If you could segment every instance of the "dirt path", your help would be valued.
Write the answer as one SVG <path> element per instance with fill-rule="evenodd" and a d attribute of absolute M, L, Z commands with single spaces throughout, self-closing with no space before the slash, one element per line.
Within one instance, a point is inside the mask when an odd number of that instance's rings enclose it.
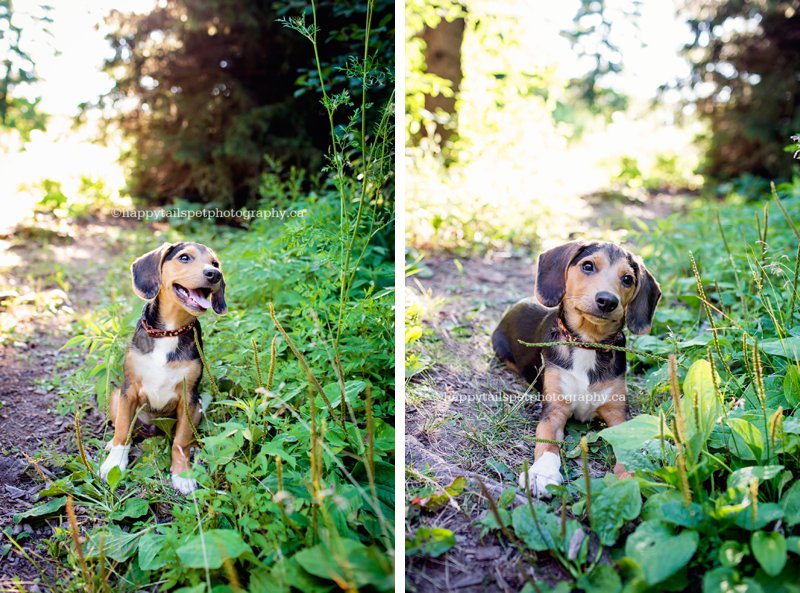
<path fill-rule="evenodd" d="M 520 556 L 506 540 L 489 534 L 482 537 L 478 520 L 487 513 L 487 504 L 477 485 L 477 479 L 488 481 L 493 499 L 505 488 L 516 488 L 516 472 L 532 455 L 535 426 L 541 406 L 526 396 L 524 382 L 497 362 L 491 346 L 491 333 L 509 305 L 533 293 L 535 253 L 525 254 L 494 253 L 480 258 L 458 259 L 443 255 L 425 257 L 423 278 L 413 276 L 406 281 L 406 303 L 419 317 L 424 337 L 410 349 L 428 363 L 428 368 L 409 379 L 406 397 L 406 453 L 408 493 L 437 484 L 440 491 L 461 475 L 469 481 L 458 501 L 434 512 L 409 510 L 406 526 L 408 538 L 419 526 L 448 528 L 455 534 L 456 545 L 438 558 L 407 557 L 406 578 L 418 592 L 460 591 L 465 593 L 518 591 L 524 586 L 523 569 L 536 581 L 556 582 L 567 577 L 556 564 L 542 555 L 534 567 L 520 563 Z M 595 225 L 592 231 L 576 226 L 581 235 L 587 232 L 620 242 L 631 216 L 648 223 L 663 217 L 681 206 L 677 196 L 661 195 L 648 201 L 634 202 L 591 196 L 584 198 L 588 215 Z M 590 473 L 597 477 L 609 469 L 590 459 Z M 586 433 L 586 425 L 570 424 L 567 436 Z M 568 461 L 579 474 L 578 459 Z"/>
<path fill-rule="evenodd" d="M 407 287 L 407 304 L 418 309 L 425 329 L 424 355 L 431 358 L 430 369 L 412 378 L 407 391 L 406 420 L 406 459 L 411 487 L 425 487 L 436 481 L 443 488 L 458 476 L 473 477 L 457 505 L 449 505 L 439 513 L 428 513 L 407 523 L 407 537 L 421 525 L 451 529 L 456 535 L 456 545 L 447 554 L 436 559 L 409 558 L 406 570 L 407 578 L 419 592 L 449 591 L 482 592 L 518 591 L 524 585 L 518 565 L 519 555 L 505 542 L 492 536 L 480 537 L 480 527 L 475 524 L 487 507 L 474 480 L 479 477 L 490 482 L 493 497 L 514 484 L 495 461 L 510 469 L 520 464 L 532 447 L 522 438 L 527 420 L 537 414 L 512 414 L 523 394 L 525 386 L 496 362 L 491 347 L 490 334 L 506 307 L 533 290 L 533 261 L 529 258 L 494 255 L 478 259 L 459 260 L 459 266 L 450 257 L 434 256 L 425 260 L 430 276 L 426 279 L 412 278 Z M 497 396 L 521 396 L 518 403 L 498 403 Z"/>
<path fill-rule="evenodd" d="M 81 359 L 75 354 L 70 355 L 58 350 L 72 336 L 72 320 L 96 306 L 100 297 L 97 287 L 106 277 L 113 258 L 114 242 L 121 227 L 103 221 L 73 225 L 56 221 L 46 221 L 16 229 L 12 234 L 0 237 L 0 530 L 9 534 L 36 558 L 35 545 L 53 533 L 50 524 L 17 525 L 12 518 L 31 507 L 47 479 L 55 477 L 58 459 L 76 452 L 72 414 L 63 415 L 58 412 L 58 398 L 50 381 L 56 371 L 63 376 L 75 368 Z M 0 543 L 0 590 L 6 590 L 14 577 L 31 584 L 40 572 L 9 545 L 8 538 L 2 537 Z M 84 434 L 100 434 L 104 421 L 103 414 L 93 409 L 83 413 L 82 426 Z M 25 590 L 36 591 L 38 586 L 33 583 Z"/>

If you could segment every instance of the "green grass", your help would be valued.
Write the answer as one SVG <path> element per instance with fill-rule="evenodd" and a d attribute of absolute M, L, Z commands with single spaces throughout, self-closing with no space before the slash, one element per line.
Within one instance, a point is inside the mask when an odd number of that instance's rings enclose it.
<path fill-rule="evenodd" d="M 65 591 L 268 591 L 391 590 L 394 583 L 394 303 L 392 149 L 392 106 L 358 105 L 345 125 L 332 128 L 331 165 L 313 182 L 300 173 L 271 170 L 263 177 L 261 209 L 305 209 L 308 216 L 283 220 L 253 218 L 244 229 L 227 228 L 192 218 L 172 219 L 173 227 L 155 235 L 147 228 L 127 231 L 123 249 L 105 286 L 104 306 L 79 322 L 79 334 L 65 346 L 86 349 L 86 361 L 67 379 L 54 379 L 66 411 L 75 412 L 79 455 L 64 462 L 62 474 L 41 492 L 42 502 L 16 519 L 21 522 L 50 518 L 58 527 L 41 552 L 56 569 L 55 579 L 42 569 L 44 583 Z M 221 258 L 227 285 L 228 316 L 203 316 L 205 370 L 200 392 L 210 406 L 197 430 L 200 444 L 191 469 L 201 488 L 187 499 L 175 493 L 168 484 L 170 439 L 157 437 L 143 441 L 132 465 L 124 472 L 112 471 L 107 485 L 97 477 L 106 439 L 80 435 L 80 414 L 91 405 L 106 407 L 109 390 L 120 383 L 122 357 L 143 306 L 128 289 L 130 260 L 164 241 L 191 240 L 211 245 Z M 322 103 L 337 122 L 350 100 L 333 104 L 326 96 Z M 286 23 L 316 43 L 316 30 L 294 19 Z M 158 425 L 169 433 L 175 420 L 163 419 Z"/>
<path fill-rule="evenodd" d="M 514 505 L 514 477 L 522 468 L 495 467 L 509 488 L 498 500 L 492 500 L 475 526 L 514 547 L 524 565 L 539 566 L 542 553 L 560 566 L 562 577 L 552 585 L 528 579 L 524 591 L 686 591 L 701 588 L 705 591 L 794 591 L 800 576 L 800 487 L 796 479 L 800 471 L 800 304 L 797 292 L 800 178 L 777 187 L 777 195 L 751 183 L 725 187 L 726 200 L 695 199 L 685 209 L 628 236 L 661 283 L 664 294 L 651 334 L 631 339 L 629 385 L 637 417 L 621 426 L 600 431 L 569 424 L 562 451 L 567 480 L 548 502 Z M 444 532 L 418 534 L 419 529 L 408 535 L 414 555 L 440 557 L 456 543 Z M 612 452 L 636 474 L 632 480 L 618 480 L 613 474 L 584 480 L 582 466 L 612 469 Z M 441 486 L 419 485 L 409 493 L 424 500 L 442 493 Z M 411 504 L 423 527 L 437 510 Z M 492 441 L 501 421 L 484 421 Z M 581 452 L 580 437 L 587 436 L 586 453 Z M 415 363 L 425 350 L 417 343 Z M 672 356 L 676 362 L 672 372 L 666 358 Z"/>

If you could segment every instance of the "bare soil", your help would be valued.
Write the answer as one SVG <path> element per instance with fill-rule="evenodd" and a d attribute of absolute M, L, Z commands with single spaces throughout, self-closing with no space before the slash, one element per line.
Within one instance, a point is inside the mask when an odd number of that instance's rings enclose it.
<path fill-rule="evenodd" d="M 52 576 L 54 570 L 35 548 L 53 533 L 53 526 L 47 523 L 34 526 L 15 523 L 14 516 L 27 510 L 35 503 L 39 491 L 59 474 L 58 460 L 76 452 L 74 416 L 58 414 L 56 395 L 49 382 L 55 373 L 67 374 L 78 365 L 79 359 L 74 353 L 70 356 L 60 349 L 72 335 L 72 321 L 98 304 L 100 292 L 97 287 L 105 279 L 113 259 L 114 237 L 120 228 L 113 219 L 71 224 L 62 221 L 43 219 L 14 229 L 10 235 L 0 236 L 0 530 L 6 534 L 0 540 L 0 590 L 19 590 L 14 578 L 28 591 L 44 590 L 39 580 L 40 572 L 24 555 L 28 555 Z M 105 421 L 103 414 L 94 407 L 81 416 L 83 435 L 101 435 Z M 19 553 L 7 535 L 20 544 L 26 554 Z"/>
<path fill-rule="evenodd" d="M 516 486 L 512 476 L 499 473 L 486 460 L 498 461 L 513 471 L 532 453 L 533 444 L 525 438 L 533 436 L 540 405 L 523 402 L 526 386 L 519 378 L 496 362 L 489 336 L 507 307 L 533 291 L 533 260 L 525 256 L 497 253 L 483 257 L 456 261 L 446 255 L 431 256 L 425 260 L 427 279 L 411 277 L 406 290 L 407 304 L 421 308 L 426 337 L 424 343 L 425 355 L 431 358 L 430 368 L 411 379 L 407 389 L 406 422 L 406 462 L 410 489 L 438 484 L 443 489 L 460 475 L 469 479 L 464 494 L 438 512 L 413 511 L 408 514 L 406 526 L 407 539 L 421 526 L 446 528 L 454 532 L 457 544 L 440 558 L 407 557 L 406 576 L 409 585 L 419 592 L 462 591 L 466 593 L 519 591 L 524 585 L 523 570 L 536 580 L 554 581 L 564 577 L 557 566 L 545 560 L 534 569 L 522 563 L 521 555 L 505 540 L 491 535 L 481 536 L 481 526 L 475 523 L 488 511 L 478 480 L 484 483 L 495 500 L 504 489 Z"/>

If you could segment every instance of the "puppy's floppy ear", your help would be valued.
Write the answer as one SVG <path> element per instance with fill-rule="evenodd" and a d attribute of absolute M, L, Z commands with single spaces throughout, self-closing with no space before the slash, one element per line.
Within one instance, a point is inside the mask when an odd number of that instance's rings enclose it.
<path fill-rule="evenodd" d="M 223 315 L 227 313 L 227 305 L 224 298 L 225 284 L 224 277 L 220 277 L 220 286 L 216 292 L 212 293 L 211 300 L 213 310 L 219 315 Z"/>
<path fill-rule="evenodd" d="M 633 334 L 645 334 L 650 331 L 655 310 L 662 294 L 658 283 L 653 276 L 646 268 L 640 258 L 636 258 L 639 269 L 638 290 L 634 298 L 627 307 L 626 318 L 627 327 Z"/>
<path fill-rule="evenodd" d="M 134 290 L 139 297 L 145 300 L 151 300 L 156 297 L 159 291 L 161 283 L 161 267 L 164 258 L 175 245 L 165 242 L 162 246 L 137 258 L 131 266 L 131 271 Z"/>
<path fill-rule="evenodd" d="M 575 241 L 558 246 L 540 254 L 538 261 L 536 285 L 536 296 L 540 303 L 547 307 L 555 307 L 560 303 L 564 296 L 566 288 L 566 272 L 570 263 L 580 251 L 588 245 L 585 241 Z"/>

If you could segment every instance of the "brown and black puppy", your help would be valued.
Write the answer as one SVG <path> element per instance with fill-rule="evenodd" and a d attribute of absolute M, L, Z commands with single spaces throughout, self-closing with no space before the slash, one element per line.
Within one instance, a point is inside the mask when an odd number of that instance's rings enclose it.
<path fill-rule="evenodd" d="M 572 415 L 582 422 L 598 417 L 610 426 L 624 422 L 627 414 L 625 371 L 626 361 L 624 352 L 587 346 L 587 343 L 625 346 L 624 325 L 635 334 L 644 334 L 650 330 L 655 309 L 661 296 L 660 287 L 639 257 L 612 243 L 575 241 L 543 252 L 539 257 L 536 284 L 536 298 L 527 298 L 517 303 L 506 313 L 492 336 L 495 353 L 512 369 L 534 385 L 543 397 L 543 410 L 536 432 L 537 442 L 532 466 L 519 479 L 522 488 L 528 482 L 534 496 L 549 496 L 545 486 L 562 482 L 558 445 L 543 441 L 563 441 L 565 424 Z M 526 346 L 521 343 L 568 342 L 572 344 L 539 348 Z M 613 470 L 620 476 L 630 475 L 619 462 Z"/>
<path fill-rule="evenodd" d="M 220 315 L 228 312 L 224 297 L 225 284 L 219 259 L 211 249 L 199 243 L 167 243 L 135 260 L 131 267 L 134 292 L 148 302 L 125 354 L 123 388 L 114 392 L 110 401 L 110 414 L 114 427 L 114 436 L 107 446 L 109 453 L 99 472 L 104 481 L 113 467 L 127 468 L 130 446 L 128 439 L 137 410 L 141 408 L 139 419 L 146 427 L 153 417 L 173 416 L 177 418 L 172 451 L 172 485 L 181 493 L 188 494 L 198 488 L 195 480 L 180 475 L 189 469 L 189 453 L 194 441 L 192 426 L 199 422 L 202 411 L 198 388 L 202 372 L 202 365 L 194 337 L 195 328 L 202 349 L 202 341 L 198 317 L 210 308 Z"/>

